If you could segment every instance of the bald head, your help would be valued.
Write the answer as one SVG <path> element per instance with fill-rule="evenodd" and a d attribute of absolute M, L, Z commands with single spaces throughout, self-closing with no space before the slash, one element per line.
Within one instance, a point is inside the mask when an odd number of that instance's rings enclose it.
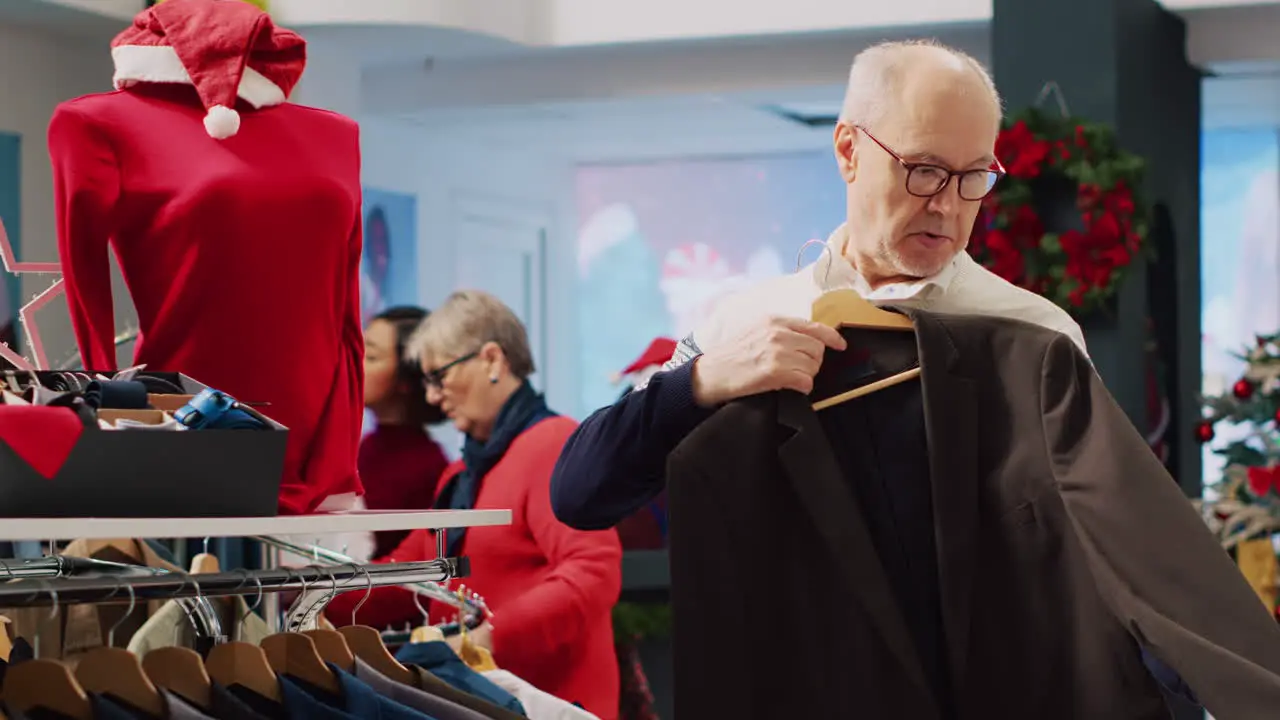
<path fill-rule="evenodd" d="M 961 100 L 978 112 L 986 111 L 998 127 L 1002 112 L 1000 97 L 992 79 L 981 63 L 968 54 L 935 41 L 919 40 L 913 41 L 880 43 L 864 50 L 857 55 L 852 65 L 840 118 L 842 123 L 875 129 L 893 109 L 916 107 L 934 102 Z"/>

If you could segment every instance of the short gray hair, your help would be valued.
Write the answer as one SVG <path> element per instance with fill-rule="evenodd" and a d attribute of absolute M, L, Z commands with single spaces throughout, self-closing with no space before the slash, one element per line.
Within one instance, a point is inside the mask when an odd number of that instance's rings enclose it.
<path fill-rule="evenodd" d="M 426 358 L 458 357 L 479 350 L 486 342 L 494 342 L 502 349 L 512 374 L 523 380 L 536 372 L 525 327 L 513 311 L 494 295 L 478 290 L 462 290 L 452 294 L 426 317 L 412 335 L 406 345 L 405 354 L 408 360 L 419 364 Z"/>
<path fill-rule="evenodd" d="M 909 71 L 908 62 L 918 49 L 927 48 L 950 55 L 972 69 L 991 96 L 992 102 L 999 112 L 1002 107 L 1002 100 L 990 74 L 980 61 L 967 53 L 932 39 L 883 42 L 871 46 L 858 53 L 851 66 L 846 92 L 839 119 L 843 123 L 866 128 L 876 124 L 895 100 L 895 91 L 904 73 Z"/>

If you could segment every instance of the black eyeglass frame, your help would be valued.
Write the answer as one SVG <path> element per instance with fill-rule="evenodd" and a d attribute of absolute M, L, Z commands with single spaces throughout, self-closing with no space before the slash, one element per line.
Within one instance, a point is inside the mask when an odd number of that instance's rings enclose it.
<path fill-rule="evenodd" d="M 998 183 L 1007 173 L 997 157 L 994 161 L 994 167 L 983 169 L 955 170 L 932 163 L 921 163 L 907 161 L 898 153 L 879 140 L 864 127 L 853 124 L 852 128 L 864 134 L 900 164 L 906 172 L 904 186 L 908 193 L 916 197 L 928 198 L 938 195 L 948 187 L 953 178 L 960 178 L 957 182 L 960 199 L 972 202 L 984 200 L 994 191 Z M 943 173 L 936 189 L 930 192 L 921 192 L 912 189 L 912 176 L 921 177 L 917 170 L 930 170 Z M 964 176 L 988 175 L 987 189 L 979 197 L 967 197 L 964 193 Z"/>
<path fill-rule="evenodd" d="M 451 368 L 476 358 L 479 354 L 478 350 L 461 356 L 445 364 L 438 368 L 428 371 L 423 370 L 423 379 L 422 383 L 424 388 L 434 388 L 439 389 L 442 387 L 444 376 Z"/>

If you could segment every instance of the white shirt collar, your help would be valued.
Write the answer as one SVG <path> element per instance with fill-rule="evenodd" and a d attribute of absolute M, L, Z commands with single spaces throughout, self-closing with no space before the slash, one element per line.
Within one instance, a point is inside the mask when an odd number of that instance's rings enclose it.
<path fill-rule="evenodd" d="M 890 283 L 875 289 L 844 257 L 843 251 L 847 240 L 847 226 L 842 224 L 832 232 L 825 244 L 823 256 L 811 265 L 813 282 L 821 290 L 852 289 L 871 302 L 890 303 L 912 299 L 921 299 L 932 290 L 945 291 L 958 272 L 960 259 L 958 254 L 942 271 L 933 276 L 910 282 Z"/>

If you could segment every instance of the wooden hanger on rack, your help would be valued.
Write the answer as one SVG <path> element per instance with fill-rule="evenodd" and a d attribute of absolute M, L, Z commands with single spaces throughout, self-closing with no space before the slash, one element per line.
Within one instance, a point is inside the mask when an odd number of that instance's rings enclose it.
<path fill-rule="evenodd" d="M 848 327 L 902 331 L 915 331 L 911 319 L 904 315 L 884 310 L 865 300 L 855 291 L 848 288 L 824 293 L 813 303 L 811 316 L 812 320 L 836 329 Z M 813 410 L 818 411 L 843 403 L 916 378 L 921 375 L 921 368 L 916 367 L 813 403 Z"/>
<path fill-rule="evenodd" d="M 154 649 L 148 652 L 142 660 L 142 667 L 147 676 L 156 686 L 169 690 L 200 709 L 207 711 L 211 706 L 211 680 L 202 659 L 198 653 L 188 648 L 175 646 Z"/>
<path fill-rule="evenodd" d="M 245 642 L 229 642 L 213 646 L 205 660 L 205 668 L 211 679 L 225 687 L 238 685 L 260 696 L 279 703 L 281 699 L 278 681 L 266 654 L 262 648 Z"/>
<path fill-rule="evenodd" d="M 284 632 L 272 635 L 262 640 L 261 645 L 272 668 L 278 674 L 295 677 L 332 694 L 340 694 L 341 689 L 338 679 L 322 659 L 312 638 L 304 634 Z"/>
<path fill-rule="evenodd" d="M 190 574 L 210 574 L 220 572 L 220 564 L 217 557 L 211 554 L 205 553 L 200 553 L 193 557 L 191 563 Z"/>
<path fill-rule="evenodd" d="M 302 634 L 310 638 L 314 643 L 319 656 L 327 663 L 331 663 L 349 672 L 353 671 L 355 666 L 355 658 L 344 635 L 335 630 L 321 629 L 303 631 Z"/>
<path fill-rule="evenodd" d="M 3 687 L 0 691 L 6 706 L 11 712 L 28 715 L 40 707 L 74 720 L 92 720 L 93 714 L 89 698 L 82 687 L 78 684 L 67 667 L 55 661 L 35 659 L 9 666 L 5 674 Z"/>
<path fill-rule="evenodd" d="M 417 687 L 417 676 L 394 657 L 383 642 L 381 635 L 377 630 L 368 626 L 353 625 L 339 628 L 338 632 L 343 636 L 354 655 L 385 676 L 402 684 Z"/>
<path fill-rule="evenodd" d="M 117 628 L 131 616 L 137 605 L 137 600 L 132 585 L 123 585 L 129 594 L 129 606 L 125 613 L 107 632 L 106 646 L 92 649 L 78 662 L 75 672 L 76 681 L 87 692 L 112 696 L 153 717 L 165 717 L 167 713 L 167 704 L 159 691 L 146 675 L 138 658 L 126 649 L 113 647 Z"/>
<path fill-rule="evenodd" d="M 75 676 L 81 687 L 88 692 L 112 696 L 153 717 L 166 717 L 167 705 L 159 691 L 146 675 L 137 657 L 124 648 L 100 647 L 89 651 L 77 664 Z"/>

